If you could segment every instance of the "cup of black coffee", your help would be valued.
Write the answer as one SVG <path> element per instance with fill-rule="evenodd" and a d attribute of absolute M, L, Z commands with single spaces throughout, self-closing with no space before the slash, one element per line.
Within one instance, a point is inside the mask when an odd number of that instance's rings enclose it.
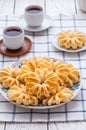
<path fill-rule="evenodd" d="M 39 26 L 42 24 L 44 16 L 43 8 L 41 6 L 37 5 L 30 5 L 26 7 L 25 10 L 24 15 L 27 25 L 34 27 Z"/>
<path fill-rule="evenodd" d="M 15 50 L 21 48 L 24 42 L 24 30 L 21 28 L 17 26 L 9 26 L 11 27 L 6 27 L 3 31 L 3 39 L 4 43 L 8 49 L 13 50 Z"/>

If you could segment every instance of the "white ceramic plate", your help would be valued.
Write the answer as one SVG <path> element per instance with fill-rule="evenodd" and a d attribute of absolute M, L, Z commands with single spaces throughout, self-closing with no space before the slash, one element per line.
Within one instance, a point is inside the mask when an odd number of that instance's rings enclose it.
<path fill-rule="evenodd" d="M 18 25 L 21 27 L 26 31 L 33 32 L 37 32 L 42 31 L 50 27 L 52 22 L 52 19 L 47 15 L 44 16 L 44 19 L 42 25 L 37 27 L 32 27 L 27 25 L 25 20 L 24 15 L 21 15 L 18 20 Z"/>
<path fill-rule="evenodd" d="M 4 98 L 13 104 L 14 104 L 21 107 L 29 109 L 48 109 L 58 107 L 63 105 L 69 102 L 69 101 L 65 103 L 61 103 L 58 105 L 46 106 L 42 106 L 41 104 L 38 106 L 29 106 L 19 105 L 14 102 L 11 102 L 8 97 L 7 94 L 7 90 L 4 88 L 3 87 L 0 83 L 0 92 L 2 95 L 3 97 L 4 95 Z M 74 99 L 74 97 L 78 94 L 80 90 L 82 85 L 82 81 L 80 77 L 80 82 L 74 85 L 71 89 L 73 92 L 73 96 L 70 101 L 73 99 Z M 16 66 L 21 67 L 22 63 L 22 61 L 19 61 L 17 62 L 11 66 L 15 67 Z M 57 61 L 59 60 L 55 59 L 53 60 Z"/>
<path fill-rule="evenodd" d="M 60 47 L 58 42 L 57 41 L 57 36 L 59 35 L 55 35 L 53 39 L 54 39 L 52 43 L 54 47 L 60 50 L 65 52 L 69 52 L 73 53 L 80 52 L 86 50 L 86 46 L 85 44 L 82 48 L 74 50 L 70 49 L 67 49 L 63 47 Z"/>

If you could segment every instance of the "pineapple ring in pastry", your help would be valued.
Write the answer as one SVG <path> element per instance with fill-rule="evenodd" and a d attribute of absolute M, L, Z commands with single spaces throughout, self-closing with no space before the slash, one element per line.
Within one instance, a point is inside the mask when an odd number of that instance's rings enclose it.
<path fill-rule="evenodd" d="M 68 49 L 74 49 L 72 50 L 76 49 L 81 48 L 86 44 L 86 37 L 84 33 L 77 31 L 65 31 L 60 33 L 59 33 L 58 37 L 57 41 L 58 40 L 60 46 L 63 47 L 67 48 Z"/>
<path fill-rule="evenodd" d="M 0 81 L 2 84 L 4 88 L 9 88 L 14 85 L 19 85 L 19 80 L 18 82 L 17 77 L 20 73 L 20 69 L 16 67 L 15 68 L 8 66 L 6 67 L 4 67 L 0 72 Z"/>
<path fill-rule="evenodd" d="M 9 97 L 10 101 L 15 102 L 18 104 L 22 104 L 28 106 L 26 105 L 30 105 L 34 106 L 38 105 L 38 99 L 34 96 L 29 95 L 26 91 L 26 87 L 23 85 L 19 86 L 15 85 L 9 89 L 8 92 L 8 99 Z"/>
<path fill-rule="evenodd" d="M 26 84 L 28 92 L 32 95 L 38 96 L 36 97 L 39 99 L 46 97 L 49 97 L 51 93 L 52 94 L 53 94 L 57 92 L 59 88 L 57 77 L 57 75 L 52 71 L 50 71 L 46 68 L 42 70 L 42 69 L 37 68 L 35 71 L 36 72 L 32 72 L 30 73 L 28 78 L 26 78 Z"/>

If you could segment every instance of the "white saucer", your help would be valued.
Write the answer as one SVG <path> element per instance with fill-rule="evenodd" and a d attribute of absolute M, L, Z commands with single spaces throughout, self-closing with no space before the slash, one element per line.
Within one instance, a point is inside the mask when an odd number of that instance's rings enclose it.
<path fill-rule="evenodd" d="M 24 20 L 24 15 L 21 15 L 18 20 L 18 25 L 21 27 L 26 31 L 33 32 L 37 32 L 42 31 L 50 27 L 51 25 L 52 19 L 47 15 L 44 16 L 44 19 L 42 25 L 37 27 L 32 27 L 27 25 L 25 19 Z"/>
<path fill-rule="evenodd" d="M 52 43 L 54 47 L 62 51 L 67 52 L 73 53 L 80 52 L 86 50 L 86 45 L 85 45 L 81 48 L 75 50 L 69 49 L 67 49 L 58 45 L 60 44 L 57 42 L 57 38 L 58 34 L 56 35 L 55 35 L 53 39 L 54 39 Z"/>

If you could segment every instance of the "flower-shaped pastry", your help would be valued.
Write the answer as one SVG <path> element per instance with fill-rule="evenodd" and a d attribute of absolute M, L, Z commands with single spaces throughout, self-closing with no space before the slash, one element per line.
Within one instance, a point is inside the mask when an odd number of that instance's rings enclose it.
<path fill-rule="evenodd" d="M 24 73 L 26 73 L 28 71 L 33 71 L 34 72 L 36 68 L 39 68 L 39 65 L 41 58 L 39 58 L 35 56 L 34 57 L 27 59 L 23 61 L 23 65 L 22 68 L 21 68 Z"/>
<path fill-rule="evenodd" d="M 16 102 L 18 104 L 28 105 L 32 105 L 33 106 L 38 105 L 38 99 L 34 96 L 29 95 L 26 90 L 26 87 L 23 85 L 19 86 L 15 85 L 9 89 L 8 92 L 8 98 L 12 101 Z"/>
<path fill-rule="evenodd" d="M 78 70 L 79 69 L 76 69 L 73 65 L 69 64 L 62 63 L 61 61 L 57 61 L 56 63 L 55 61 L 55 72 L 57 73 L 59 84 L 62 85 L 69 87 L 72 87 L 74 83 L 80 82 L 79 81 L 80 74 Z"/>
<path fill-rule="evenodd" d="M 19 85 L 19 81 L 18 81 L 17 77 L 20 73 L 20 69 L 16 67 L 14 68 L 15 67 L 6 66 L 8 67 L 4 67 L 0 72 L 0 82 L 2 83 L 3 87 L 8 88 L 9 88 L 14 85 Z"/>
<path fill-rule="evenodd" d="M 21 67 L 21 72 L 19 76 L 18 75 L 18 80 L 25 84 L 25 80 L 27 76 L 28 78 L 28 74 L 31 72 L 34 72 L 37 67 L 38 69 L 40 61 L 41 58 L 39 58 L 35 56 L 31 58 L 29 58 L 23 61 L 23 63 Z"/>
<path fill-rule="evenodd" d="M 64 47 L 68 49 L 72 48 L 70 49 L 76 49 L 84 47 L 82 46 L 86 44 L 86 37 L 84 33 L 77 31 L 65 31 L 60 33 L 59 33 L 58 37 L 57 41 L 58 40 L 60 46 Z"/>
<path fill-rule="evenodd" d="M 52 105 L 56 105 L 60 104 L 60 98 L 58 97 L 58 93 L 55 94 L 50 96 L 50 97 L 43 99 L 42 103 L 44 104 L 42 105 L 47 105 L 51 106 Z"/>
<path fill-rule="evenodd" d="M 64 88 L 62 89 L 58 92 L 55 94 L 54 94 L 47 98 L 43 99 L 42 103 L 44 104 L 42 105 L 57 105 L 61 103 L 61 102 L 65 102 L 64 103 L 68 101 L 72 98 L 73 94 L 73 92 L 68 88 Z"/>
<path fill-rule="evenodd" d="M 77 68 L 76 68 L 71 64 L 67 64 L 67 67 L 69 71 L 69 78 L 73 81 L 71 82 L 75 83 L 79 82 L 80 73 L 79 72 Z M 71 87 L 72 87 L 72 86 L 71 85 Z"/>
<path fill-rule="evenodd" d="M 60 101 L 64 103 L 67 102 L 72 98 L 73 94 L 72 90 L 71 90 L 68 88 L 64 88 L 58 92 L 58 96 L 60 99 Z"/>
<path fill-rule="evenodd" d="M 30 73 L 28 78 L 26 78 L 26 83 L 27 89 L 31 95 L 33 95 L 37 96 L 38 100 L 39 99 L 46 97 L 49 97 L 51 93 L 52 94 L 53 94 L 57 92 L 59 88 L 57 77 L 57 75 L 52 71 L 50 71 L 46 68 L 42 70 L 43 69 L 38 69 L 38 68 L 34 71 L 36 72 L 32 72 Z"/>

